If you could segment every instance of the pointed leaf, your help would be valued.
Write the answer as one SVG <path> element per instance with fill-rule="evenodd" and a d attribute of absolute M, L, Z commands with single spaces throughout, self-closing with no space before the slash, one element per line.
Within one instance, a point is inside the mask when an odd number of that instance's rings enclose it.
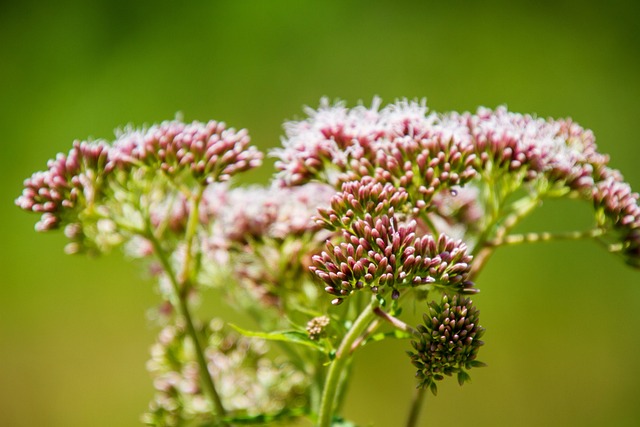
<path fill-rule="evenodd" d="M 468 373 L 466 371 L 462 370 L 460 370 L 457 375 L 458 382 L 461 387 L 465 382 L 466 382 L 470 381 L 470 377 Z"/>
<path fill-rule="evenodd" d="M 272 341 L 280 341 L 304 345 L 318 350 L 326 354 L 327 351 L 324 345 L 317 341 L 311 340 L 305 332 L 295 330 L 277 331 L 271 332 L 249 331 L 241 328 L 234 324 L 230 324 L 231 327 L 241 334 L 248 337 L 254 337 Z"/>

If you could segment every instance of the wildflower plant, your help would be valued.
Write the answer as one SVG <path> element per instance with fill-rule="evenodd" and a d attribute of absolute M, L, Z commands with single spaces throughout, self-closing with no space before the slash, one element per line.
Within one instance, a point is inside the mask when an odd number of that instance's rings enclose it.
<path fill-rule="evenodd" d="M 484 331 L 472 300 L 481 271 L 499 246 L 560 239 L 594 239 L 635 269 L 640 267 L 640 198 L 597 150 L 593 133 L 570 120 L 543 119 L 511 112 L 503 107 L 462 114 L 429 112 L 424 101 L 401 100 L 383 107 L 377 98 L 371 107 L 332 104 L 325 100 L 303 120 L 286 123 L 282 147 L 271 152 L 277 169 L 269 186 L 236 186 L 232 178 L 261 164 L 263 154 L 250 144 L 249 134 L 216 121 L 185 123 L 178 119 L 139 129 L 130 127 L 117 132 L 115 141 L 75 141 L 69 153 L 48 161 L 46 169 L 27 178 L 16 205 L 40 215 L 36 231 L 65 230 L 68 253 L 104 253 L 120 246 L 130 255 L 147 261 L 162 296 L 156 316 L 161 330 L 148 364 L 156 392 L 142 422 L 157 426 L 208 426 L 312 424 L 323 427 L 353 424 L 341 418 L 341 405 L 350 377 L 354 353 L 363 346 L 391 339 L 407 340 L 407 362 L 415 366 L 417 393 L 406 425 L 415 426 L 425 389 L 437 394 L 438 383 L 453 375 L 461 385 L 470 379 L 469 371 L 485 364 L 477 359 Z M 513 228 L 546 200 L 560 198 L 582 199 L 594 209 L 593 227 L 587 230 L 512 234 Z M 215 294 L 254 322 L 239 326 L 217 318 L 196 318 L 194 312 Z M 409 325 L 402 308 L 410 306 L 424 313 L 421 324 Z"/>

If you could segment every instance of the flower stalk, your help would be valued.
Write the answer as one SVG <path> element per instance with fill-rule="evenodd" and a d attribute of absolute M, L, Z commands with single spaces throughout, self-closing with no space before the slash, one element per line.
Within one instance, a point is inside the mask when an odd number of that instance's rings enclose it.
<path fill-rule="evenodd" d="M 371 301 L 360 314 L 354 322 L 343 338 L 336 352 L 335 357 L 329 368 L 325 382 L 320 407 L 318 413 L 318 421 L 317 425 L 320 427 L 330 427 L 334 413 L 334 409 L 337 405 L 336 401 L 336 397 L 339 392 L 338 385 L 344 369 L 352 354 L 352 347 L 354 343 L 367 329 L 370 323 L 374 320 L 376 315 L 375 311 L 379 303 L 376 297 L 372 297 Z"/>
<path fill-rule="evenodd" d="M 205 358 L 203 347 L 196 329 L 188 306 L 187 297 L 161 244 L 150 229 L 145 237 L 150 241 L 153 247 L 155 255 L 160 262 L 172 286 L 172 305 L 177 309 L 179 314 L 184 320 L 186 324 L 188 334 L 193 344 L 199 369 L 202 386 L 213 408 L 213 414 L 215 418 L 221 426 L 228 425 L 222 420 L 226 414 L 220 395 L 217 390 L 212 376 L 209 371 L 208 364 Z"/>

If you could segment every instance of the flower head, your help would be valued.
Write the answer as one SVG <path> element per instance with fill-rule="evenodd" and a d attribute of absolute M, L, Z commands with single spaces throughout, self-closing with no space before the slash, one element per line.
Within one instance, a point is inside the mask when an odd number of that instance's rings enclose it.
<path fill-rule="evenodd" d="M 418 387 L 424 388 L 429 387 L 433 393 L 437 394 L 437 386 L 436 381 L 441 381 L 446 376 L 457 374 L 460 385 L 469 380 L 467 370 L 473 367 L 485 366 L 476 360 L 479 347 L 484 344 L 480 339 L 484 333 L 484 329 L 479 324 L 479 312 L 470 299 L 455 295 L 444 294 L 441 300 L 437 302 L 433 301 L 429 304 L 429 311 L 423 315 L 424 324 L 418 325 L 419 339 L 412 341 L 412 345 L 415 351 L 408 352 L 412 362 L 417 369 Z"/>
<path fill-rule="evenodd" d="M 320 211 L 320 221 L 330 230 L 341 230 L 341 241 L 337 244 L 327 241 L 326 250 L 312 258 L 311 270 L 325 285 L 325 291 L 337 297 L 332 303 L 338 304 L 355 290 L 369 288 L 375 293 L 385 293 L 390 290 L 393 297 L 397 297 L 400 288 L 425 285 L 452 288 L 459 292 L 474 292 L 473 283 L 468 280 L 471 258 L 466 251 L 466 245 L 461 241 L 455 241 L 443 234 L 436 238 L 431 235 L 416 236 L 416 221 L 400 222 L 396 216 L 394 206 L 401 206 L 406 199 L 406 192 L 389 185 L 384 186 L 372 180 L 343 184 L 343 192 L 332 198 L 332 209 Z"/>
<path fill-rule="evenodd" d="M 326 336 L 327 332 L 327 328 L 330 323 L 330 317 L 322 315 L 314 318 L 309 321 L 306 326 L 306 330 L 310 339 L 316 341 Z"/>
<path fill-rule="evenodd" d="M 147 129 L 136 129 L 128 128 L 121 132 L 114 144 L 115 151 L 114 158 L 121 165 L 134 165 L 140 163 L 159 169 L 171 176 L 186 170 L 197 180 L 208 183 L 226 181 L 234 174 L 259 166 L 263 155 L 253 146 L 249 145 L 250 139 L 246 130 L 237 131 L 232 128 L 227 129 L 225 123 L 214 121 L 203 123 L 195 121 L 190 124 L 175 120 L 162 122 Z"/>
<path fill-rule="evenodd" d="M 363 218 L 367 213 L 373 216 L 392 215 L 397 211 L 401 212 L 405 211 L 408 194 L 403 188 L 398 188 L 389 183 L 383 185 L 370 177 L 365 177 L 358 181 L 345 182 L 342 186 L 342 191 L 335 194 L 331 199 L 331 207 L 318 209 L 319 216 L 317 222 L 329 229 L 349 229 L 353 220 L 357 218 Z"/>
<path fill-rule="evenodd" d="M 632 190 L 629 184 L 623 181 L 619 172 L 613 170 L 605 173 L 608 177 L 597 183 L 593 188 L 592 198 L 596 211 L 596 216 L 599 226 L 611 231 L 616 239 L 622 246 L 620 251 L 628 264 L 637 268 L 640 268 L 640 207 L 638 203 L 640 196 Z"/>
<path fill-rule="evenodd" d="M 476 176 L 473 166 L 475 155 L 468 129 L 461 124 L 452 120 L 444 121 L 435 114 L 426 115 L 427 111 L 425 102 L 401 100 L 378 111 L 380 100 L 376 98 L 370 109 L 360 106 L 348 110 L 342 103 L 331 106 L 324 100 L 319 111 L 310 110 L 310 117 L 304 121 L 285 124 L 286 136 L 283 142 L 285 148 L 272 152 L 279 159 L 275 166 L 281 171 L 277 177 L 282 186 L 296 185 L 313 180 L 320 180 L 339 188 L 342 183 L 370 177 L 382 183 L 391 183 L 396 186 L 405 188 L 416 208 L 421 209 L 427 206 L 434 194 L 444 187 L 463 184 Z"/>
<path fill-rule="evenodd" d="M 15 200 L 16 205 L 25 210 L 43 214 L 40 220 L 36 225 L 36 231 L 47 231 L 77 221 L 77 214 L 86 207 L 99 201 L 105 177 L 110 173 L 113 167 L 109 157 L 110 149 L 108 145 L 102 141 L 94 142 L 83 142 L 75 141 L 68 155 L 60 154 L 54 159 L 48 161 L 47 170 L 34 173 L 31 177 L 25 180 L 22 195 Z"/>

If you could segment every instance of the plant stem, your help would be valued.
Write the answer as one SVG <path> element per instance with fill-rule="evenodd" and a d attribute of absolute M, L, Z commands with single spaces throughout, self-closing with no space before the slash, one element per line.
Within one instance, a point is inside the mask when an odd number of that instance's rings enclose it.
<path fill-rule="evenodd" d="M 524 198 L 515 203 L 514 211 L 505 218 L 501 226 L 495 231 L 495 235 L 492 240 L 489 237 L 491 229 L 499 222 L 498 216 L 483 233 L 481 238 L 477 243 L 477 245 L 473 252 L 474 259 L 469 277 L 470 280 L 475 280 L 493 253 L 496 247 L 487 243 L 499 239 L 503 239 L 506 234 L 537 207 L 538 207 L 541 201 L 541 196 L 537 195 L 533 197 Z"/>
<path fill-rule="evenodd" d="M 418 421 L 420 412 L 425 400 L 425 394 L 426 388 L 418 387 L 420 388 L 416 388 L 413 399 L 409 415 L 407 422 L 406 427 L 415 427 Z"/>
<path fill-rule="evenodd" d="M 332 419 L 339 382 L 344 369 L 352 353 L 352 345 L 367 328 L 376 315 L 374 311 L 378 304 L 377 298 L 373 297 L 371 301 L 361 313 L 343 338 L 337 351 L 335 357 L 330 366 L 326 379 L 319 411 L 318 427 L 330 427 Z"/>
<path fill-rule="evenodd" d="M 221 420 L 226 414 L 212 377 L 209 372 L 208 367 L 198 335 L 193 323 L 192 317 L 187 303 L 186 298 L 172 266 L 160 243 L 151 230 L 148 230 L 145 237 L 151 242 L 155 253 L 161 264 L 171 283 L 173 292 L 173 305 L 177 308 L 179 313 L 185 320 L 187 327 L 187 332 L 193 343 L 199 368 L 202 385 L 205 393 L 208 397 L 212 404 L 215 418 Z M 227 425 L 222 421 L 220 421 L 221 425 Z"/>
<path fill-rule="evenodd" d="M 495 247 L 505 245 L 513 245 L 525 243 L 542 242 L 557 240 L 576 240 L 599 237 L 605 234 L 605 231 L 599 228 L 583 231 L 573 231 L 553 233 L 549 232 L 530 233 L 509 235 L 486 242 L 486 245 Z"/>
<path fill-rule="evenodd" d="M 397 318 L 386 312 L 382 308 L 378 307 L 374 309 L 375 314 L 390 323 L 394 327 L 399 330 L 410 333 L 419 337 L 420 333 L 416 329 Z"/>
<path fill-rule="evenodd" d="M 189 215 L 186 228 L 185 237 L 186 244 L 184 265 L 180 280 L 183 290 L 187 292 L 187 286 L 184 286 L 190 281 L 191 271 L 191 267 L 193 256 L 193 243 L 197 232 L 197 228 L 199 221 L 199 207 L 204 191 L 204 187 L 200 186 L 196 192 L 190 196 L 190 206 Z"/>

